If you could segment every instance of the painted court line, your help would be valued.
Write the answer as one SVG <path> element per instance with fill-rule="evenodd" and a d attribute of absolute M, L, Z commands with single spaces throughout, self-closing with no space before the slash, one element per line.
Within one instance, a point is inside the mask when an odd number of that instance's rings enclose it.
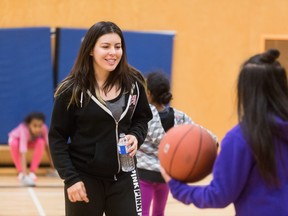
<path fill-rule="evenodd" d="M 38 211 L 39 215 L 40 216 L 45 216 L 45 213 L 41 205 L 41 204 L 38 199 L 33 189 L 32 188 L 28 188 L 28 191 Z"/>

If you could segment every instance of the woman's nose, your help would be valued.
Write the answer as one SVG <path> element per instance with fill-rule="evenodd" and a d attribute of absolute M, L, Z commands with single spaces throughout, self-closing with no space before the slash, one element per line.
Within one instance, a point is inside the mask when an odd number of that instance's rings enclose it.
<path fill-rule="evenodd" d="M 113 47 L 109 50 L 109 54 L 115 54 L 116 52 L 115 48 Z"/>

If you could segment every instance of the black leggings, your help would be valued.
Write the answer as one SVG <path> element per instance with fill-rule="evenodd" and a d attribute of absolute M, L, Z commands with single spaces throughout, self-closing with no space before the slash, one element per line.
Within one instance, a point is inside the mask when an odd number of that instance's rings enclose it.
<path fill-rule="evenodd" d="M 90 177 L 85 176 L 81 176 L 85 186 L 88 198 L 89 198 L 89 203 L 81 202 L 77 202 L 73 203 L 69 201 L 67 194 L 67 187 L 64 188 L 65 194 L 65 206 L 66 216 L 103 216 L 103 212 L 107 216 L 135 216 L 142 215 L 141 196 L 138 174 L 135 169 L 133 172 L 125 173 L 117 177 L 117 181 L 112 181 L 102 180 Z"/>

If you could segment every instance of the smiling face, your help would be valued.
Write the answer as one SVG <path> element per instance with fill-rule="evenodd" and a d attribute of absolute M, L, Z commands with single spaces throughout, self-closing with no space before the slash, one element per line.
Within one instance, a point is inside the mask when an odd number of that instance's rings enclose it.
<path fill-rule="evenodd" d="M 94 47 L 90 55 L 93 56 L 93 63 L 94 71 L 97 73 L 101 73 L 105 72 L 106 73 L 115 70 L 121 59 L 123 51 L 122 48 L 121 39 L 119 35 L 115 33 L 108 33 L 110 34 L 105 34 L 98 38 Z"/>

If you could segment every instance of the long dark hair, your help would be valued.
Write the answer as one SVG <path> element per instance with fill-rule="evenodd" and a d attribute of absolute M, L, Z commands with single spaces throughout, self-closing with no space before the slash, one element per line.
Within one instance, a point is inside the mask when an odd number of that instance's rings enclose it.
<path fill-rule="evenodd" d="M 81 92 L 86 92 L 88 89 L 93 95 L 95 91 L 95 86 L 98 87 L 95 81 L 93 65 L 93 58 L 90 54 L 94 47 L 99 37 L 106 34 L 113 33 L 118 34 L 121 39 L 122 56 L 120 61 L 115 70 L 111 73 L 109 75 L 103 87 L 104 92 L 106 93 L 116 84 L 125 90 L 130 90 L 133 82 L 133 77 L 137 79 L 141 76 L 138 71 L 130 67 L 127 62 L 126 47 L 124 38 L 121 30 L 114 22 L 108 22 L 102 21 L 97 23 L 90 27 L 85 36 L 81 44 L 76 60 L 72 69 L 69 74 L 58 86 L 54 95 L 56 97 L 68 90 L 71 91 L 71 97 L 68 104 L 67 109 L 70 105 L 75 104 L 79 107 L 80 101 L 80 96 Z M 90 98 L 87 94 L 83 94 L 84 98 L 84 103 L 87 104 Z"/>
<path fill-rule="evenodd" d="M 277 60 L 280 54 L 279 50 L 271 49 L 264 53 L 253 56 L 244 63 L 241 69 L 238 80 L 238 117 L 241 127 L 254 155 L 261 174 L 267 183 L 274 185 L 278 184 L 277 172 L 276 165 L 274 140 L 284 135 L 284 132 L 280 130 L 275 121 L 276 116 L 277 117 L 287 121 L 288 119 L 288 92 L 286 71 Z"/>
<path fill-rule="evenodd" d="M 148 73 L 146 81 L 147 83 L 147 90 L 149 90 L 152 97 L 153 102 L 154 102 L 160 105 L 167 105 L 172 99 L 172 95 L 170 91 L 170 82 L 169 80 L 164 73 L 165 72 L 159 71 L 154 71 L 149 73 Z"/>

